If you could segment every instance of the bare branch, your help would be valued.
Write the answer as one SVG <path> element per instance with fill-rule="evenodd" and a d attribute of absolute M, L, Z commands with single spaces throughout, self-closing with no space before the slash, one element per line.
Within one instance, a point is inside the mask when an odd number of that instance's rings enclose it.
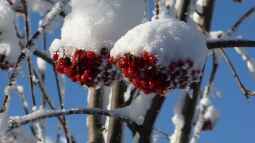
<path fill-rule="evenodd" d="M 176 11 L 176 17 L 181 20 L 184 21 L 188 20 L 187 19 L 189 8 L 191 1 L 192 0 L 180 0 L 180 2 L 179 6 Z"/>
<path fill-rule="evenodd" d="M 255 41 L 251 40 L 236 39 L 232 40 L 222 40 L 218 39 L 220 40 L 209 40 L 207 41 L 207 45 L 208 49 L 211 49 L 209 50 L 214 49 L 225 48 L 240 47 L 255 47 Z"/>
<path fill-rule="evenodd" d="M 227 33 L 227 35 L 231 35 L 233 33 L 237 31 L 241 24 L 251 16 L 255 11 L 255 6 L 252 7 L 245 12 L 233 25 Z"/>
<path fill-rule="evenodd" d="M 39 50 L 40 49 L 35 49 L 33 53 L 34 55 L 39 57 L 46 61 L 48 64 L 53 65 L 54 65 L 54 61 L 49 57 L 47 53 Z"/>

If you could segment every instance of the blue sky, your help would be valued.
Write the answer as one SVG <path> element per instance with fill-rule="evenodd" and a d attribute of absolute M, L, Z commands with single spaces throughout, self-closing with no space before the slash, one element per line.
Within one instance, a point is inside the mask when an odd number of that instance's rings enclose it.
<path fill-rule="evenodd" d="M 248 142 L 246 143 L 254 142 L 255 138 L 254 134 L 255 130 L 255 101 L 252 97 L 250 101 L 247 101 L 243 95 L 241 95 L 240 91 L 232 76 L 228 66 L 221 60 L 218 74 L 217 75 L 215 86 L 215 90 L 220 91 L 223 97 L 213 97 L 213 101 L 220 114 L 220 118 L 216 127 L 212 132 L 203 132 L 201 138 L 201 143 L 237 143 Z M 247 9 L 255 5 L 254 0 L 245 0 L 243 4 L 232 3 L 232 0 L 216 0 L 216 4 L 212 27 L 213 30 L 221 30 L 226 31 L 243 13 Z M 170 96 L 168 96 L 155 127 L 169 134 L 173 131 L 173 127 L 171 123 L 171 119 L 176 102 L 182 98 L 176 91 Z M 65 101 L 66 107 L 86 107 L 86 89 L 66 79 L 66 97 Z M 246 69 L 240 57 L 229 48 L 228 52 L 244 82 L 250 89 L 255 89 L 255 78 Z M 73 117 L 68 117 L 70 126 L 74 135 L 79 142 L 86 142 L 86 120 L 85 116 L 71 116 Z M 255 31 L 254 29 L 255 17 L 253 16 L 241 26 L 240 30 L 235 34 L 250 39 L 255 39 Z M 46 84 L 50 95 L 54 100 L 57 104 L 57 95 L 55 82 L 52 77 L 54 75 L 50 66 L 47 70 Z M 23 114 L 18 96 L 15 93 L 12 98 L 10 113 L 11 115 Z M 29 98 L 29 83 L 27 80 L 27 70 L 23 70 L 20 74 L 18 83 L 24 85 L 27 97 Z M 4 72 L 0 72 L 0 87 L 1 95 L 3 95 L 3 89 L 7 82 L 8 73 Z M 51 137 L 55 138 L 56 126 L 56 119 L 50 119 L 48 131 Z M 35 30 L 37 23 L 35 22 L 39 19 L 38 15 L 34 15 L 32 21 Z M 249 54 L 254 57 L 255 54 L 253 49 L 249 49 Z M 55 34 L 51 34 L 48 39 L 52 41 L 52 37 L 56 36 Z M 162 139 L 162 143 L 168 142 L 166 140 Z M 40 92 L 36 92 L 38 99 Z M 208 69 L 210 69 L 209 65 Z"/>

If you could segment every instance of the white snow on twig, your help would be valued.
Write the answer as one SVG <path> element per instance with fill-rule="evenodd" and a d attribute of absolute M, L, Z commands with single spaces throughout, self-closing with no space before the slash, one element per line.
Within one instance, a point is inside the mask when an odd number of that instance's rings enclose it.
<path fill-rule="evenodd" d="M 41 73 L 45 73 L 47 66 L 46 61 L 39 57 L 38 57 L 36 61 L 37 63 L 38 68 L 40 72 Z"/>
<path fill-rule="evenodd" d="M 10 132 L 6 132 L 8 128 L 8 124 L 9 116 L 8 117 L 7 112 L 3 112 L 1 113 L 0 114 L 0 143 L 34 143 L 37 141 L 33 137 L 28 135 L 25 130 L 21 129 L 16 129 Z"/>
<path fill-rule="evenodd" d="M 180 101 L 179 104 L 178 102 L 175 108 L 175 113 L 173 117 L 172 116 L 172 121 L 175 127 L 175 129 L 173 133 L 169 138 L 170 138 L 170 143 L 180 143 L 181 133 L 182 135 L 182 129 L 184 125 L 184 118 L 182 112 L 183 104 L 182 102 L 184 101 Z"/>
<path fill-rule="evenodd" d="M 246 51 L 247 50 L 240 48 L 236 47 L 234 48 L 237 54 L 238 53 L 241 57 L 242 59 L 245 63 L 246 67 L 250 73 L 251 73 L 254 78 L 255 78 L 255 62 L 254 58 L 250 57 Z"/>

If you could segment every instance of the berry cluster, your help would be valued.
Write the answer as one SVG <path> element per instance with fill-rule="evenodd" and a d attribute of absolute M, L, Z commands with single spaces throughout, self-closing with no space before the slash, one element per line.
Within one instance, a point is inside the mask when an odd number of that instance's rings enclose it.
<path fill-rule="evenodd" d="M 72 80 L 72 81 L 80 83 L 82 85 L 86 85 L 90 87 L 94 86 L 107 85 L 107 86 L 111 84 L 112 82 L 116 77 L 116 71 L 113 66 L 109 63 L 109 52 L 106 48 L 102 49 L 100 54 L 96 54 L 94 51 L 76 50 L 72 57 L 71 58 L 67 56 L 59 57 L 59 56 L 58 52 L 54 53 L 53 56 L 53 60 L 54 60 L 56 64 L 55 65 L 56 71 L 62 74 L 64 74 Z"/>
<path fill-rule="evenodd" d="M 157 64 L 157 60 L 156 56 L 147 52 L 143 52 L 140 56 L 135 56 L 130 54 L 126 54 L 116 59 L 112 59 L 112 62 L 118 66 L 121 70 L 125 77 L 127 77 L 129 81 L 133 83 L 138 89 L 142 90 L 145 94 L 152 93 L 156 93 L 162 95 L 169 89 L 173 89 L 178 88 L 183 89 L 198 81 L 198 79 L 200 76 L 200 70 L 195 70 L 193 67 L 193 62 L 188 59 L 183 60 L 183 59 L 171 62 L 168 67 L 161 66 Z"/>

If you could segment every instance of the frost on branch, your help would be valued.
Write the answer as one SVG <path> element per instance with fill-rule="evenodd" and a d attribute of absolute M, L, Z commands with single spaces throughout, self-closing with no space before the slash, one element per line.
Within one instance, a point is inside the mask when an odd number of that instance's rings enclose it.
<path fill-rule="evenodd" d="M 18 44 L 18 38 L 17 38 L 14 26 L 15 18 L 16 18 L 15 13 L 11 8 L 7 1 L 5 0 L 0 0 L 0 69 L 7 69 L 15 64 L 15 63 L 20 52 L 20 48 Z"/>
<path fill-rule="evenodd" d="M 175 109 L 175 113 L 173 117 L 172 116 L 172 121 L 175 127 L 175 129 L 173 133 L 169 138 L 170 138 L 171 143 L 180 143 L 180 139 L 181 137 L 182 131 L 184 124 L 184 118 L 182 113 L 183 103 L 178 103 Z"/>
<path fill-rule="evenodd" d="M 200 100 L 196 108 L 197 115 L 197 119 L 196 119 L 193 133 L 190 143 L 197 143 L 200 137 L 201 132 L 204 131 L 209 131 L 213 130 L 219 117 L 219 113 L 218 112 L 215 108 L 210 98 L 210 94 L 212 91 L 213 90 L 207 91 L 209 90 L 208 86 L 207 86 L 204 91 L 203 97 Z"/>
<path fill-rule="evenodd" d="M 47 66 L 46 61 L 41 58 L 38 57 L 36 61 L 37 63 L 38 68 L 40 72 L 41 73 L 45 73 Z"/>
<path fill-rule="evenodd" d="M 8 123 L 9 117 L 6 112 L 1 112 L 0 115 L 0 143 L 34 143 L 36 142 L 35 138 L 32 137 L 25 133 L 23 129 L 16 129 L 12 131 L 8 132 L 6 132 L 8 128 Z"/>
<path fill-rule="evenodd" d="M 250 57 L 246 51 L 247 50 L 236 47 L 235 50 L 241 57 L 243 61 L 244 61 L 246 66 L 248 70 L 252 75 L 255 79 L 255 62 L 254 58 Z"/>
<path fill-rule="evenodd" d="M 201 71 L 201 67 L 205 61 L 207 54 L 206 44 L 205 39 L 202 34 L 195 29 L 195 28 L 175 19 L 169 18 L 164 19 L 154 20 L 137 26 L 131 30 L 119 40 L 116 43 L 114 47 L 111 51 L 111 56 L 114 62 L 122 71 L 125 77 L 127 77 L 130 82 L 145 93 L 152 93 L 165 94 L 168 89 L 172 89 L 179 88 L 183 89 L 190 86 L 199 79 Z"/>
<path fill-rule="evenodd" d="M 130 29 L 141 22 L 143 18 L 144 6 L 144 0 L 139 0 L 125 1 L 127 0 L 111 1 L 87 0 L 71 0 L 70 4 L 72 8 L 71 12 L 65 19 L 61 32 L 61 40 L 56 39 L 51 47 L 51 52 L 56 64 L 57 71 L 68 76 L 72 81 L 77 82 L 82 85 L 93 86 L 110 85 L 117 77 L 116 71 L 109 61 L 109 52 L 116 40 Z M 56 45 L 61 45 L 61 48 L 55 47 Z"/>

